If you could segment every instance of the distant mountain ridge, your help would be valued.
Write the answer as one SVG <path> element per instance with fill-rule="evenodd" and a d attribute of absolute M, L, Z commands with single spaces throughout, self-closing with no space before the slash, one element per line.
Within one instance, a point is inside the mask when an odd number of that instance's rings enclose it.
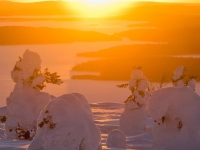
<path fill-rule="evenodd" d="M 59 1 L 45 1 L 30 3 L 24 3 L 5 1 L 0 1 L 0 16 L 19 16 L 24 15 L 22 16 L 39 15 L 73 15 L 76 13 L 72 11 L 67 2 Z"/>
<path fill-rule="evenodd" d="M 11 45 L 32 44 L 58 44 L 65 43 L 80 42 L 109 41 L 117 41 L 122 40 L 122 38 L 97 32 L 91 31 L 83 31 L 72 29 L 55 28 L 43 27 L 33 27 L 13 26 L 8 26 L 4 27 L 0 27 L 0 45 Z"/>

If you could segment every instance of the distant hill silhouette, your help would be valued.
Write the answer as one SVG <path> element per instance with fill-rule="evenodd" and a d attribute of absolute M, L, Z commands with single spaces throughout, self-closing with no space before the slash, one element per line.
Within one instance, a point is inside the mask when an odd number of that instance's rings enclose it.
<path fill-rule="evenodd" d="M 89 71 L 100 72 L 100 75 L 74 75 L 72 79 L 82 79 L 105 80 L 129 80 L 131 71 L 134 66 L 142 66 L 144 73 L 150 81 L 159 82 L 164 74 L 167 76 L 165 81 L 170 81 L 174 70 L 180 65 L 187 66 L 188 74 L 200 76 L 200 58 L 176 58 L 175 55 L 191 55 L 200 54 L 200 4 L 177 4 L 155 3 L 138 3 L 134 9 L 131 5 L 120 19 L 148 21 L 146 22 L 148 23 L 136 25 L 136 24 L 129 25 L 130 30 L 125 31 L 113 34 L 116 36 L 130 38 L 128 39 L 135 41 L 142 41 L 151 42 L 155 44 L 127 45 L 113 47 L 95 52 L 78 53 L 77 56 L 86 57 L 90 57 L 101 58 L 98 60 L 90 61 L 75 65 L 73 70 L 78 71 Z M 157 44 L 157 42 L 163 42 L 167 44 Z M 200 77 L 196 80 L 200 81 Z"/>
<path fill-rule="evenodd" d="M 154 82 L 160 82 L 164 74 L 167 83 L 168 82 L 170 81 L 174 71 L 178 66 L 182 65 L 186 67 L 187 71 L 187 75 L 193 75 L 198 76 L 197 81 L 200 81 L 200 58 L 182 58 L 170 57 L 162 56 L 158 57 L 152 56 L 134 56 L 132 55 L 128 57 L 123 57 L 123 53 L 121 55 L 122 57 L 112 58 L 104 58 L 102 59 L 85 62 L 84 62 L 73 67 L 72 71 L 85 71 L 98 72 L 101 74 L 99 75 L 76 75 L 72 76 L 72 79 L 79 79 L 84 80 L 82 79 L 97 80 L 116 80 L 127 81 L 131 78 L 130 77 L 133 67 L 136 67 L 141 66 L 143 72 L 149 81 Z M 188 78 L 187 76 L 186 81 Z"/>
<path fill-rule="evenodd" d="M 68 29 L 62 29 L 42 27 L 37 28 L 33 27 L 19 27 L 15 26 L 11 27 L 0 27 L 0 45 L 34 44 L 49 44 L 58 43 L 81 42 L 106 41 L 115 41 L 120 40 L 125 37 L 135 41 L 164 42 L 169 44 L 162 44 L 132 45 L 128 45 L 118 46 L 96 52 L 91 52 L 78 54 L 78 56 L 89 57 L 100 57 L 103 59 L 90 61 L 79 64 L 73 67 L 73 70 L 80 71 L 95 71 L 100 72 L 100 76 L 88 75 L 76 75 L 71 78 L 76 79 L 112 80 L 128 80 L 133 67 L 136 66 L 142 66 L 144 74 L 151 81 L 159 82 L 163 75 L 167 75 L 167 81 L 169 81 L 173 72 L 178 66 L 182 65 L 186 66 L 189 74 L 200 76 L 200 58 L 179 58 L 171 57 L 171 55 L 177 55 L 200 54 L 200 4 L 188 4 L 168 3 L 146 2 L 128 2 L 126 9 L 122 10 L 117 16 L 109 17 L 116 14 L 111 14 L 107 17 L 97 18 L 80 18 L 81 13 L 72 10 L 68 2 L 60 1 L 50 1 L 31 3 L 20 3 L 5 1 L 0 1 L 0 16 L 9 16 L 9 18 L 1 17 L 0 21 L 21 21 L 50 20 L 61 21 L 86 19 L 91 20 L 101 20 L 99 19 L 115 20 L 146 21 L 146 24 L 136 25 L 135 24 L 129 25 L 130 30 L 109 35 L 101 33 L 89 31 L 83 31 Z M 36 18 L 31 18 L 30 16 L 34 16 Z M 21 18 L 16 16 L 24 16 Z M 69 15 L 73 18 L 68 18 Z"/>
<path fill-rule="evenodd" d="M 0 27 L 0 45 L 9 45 L 30 44 L 48 44 L 63 43 L 80 42 L 84 42 L 105 41 L 116 41 L 121 40 L 121 38 L 110 35 L 105 34 L 91 31 L 82 31 L 70 29 L 55 28 L 41 27 L 28 27 L 12 26 L 9 26 L 5 27 Z"/>
<path fill-rule="evenodd" d="M 200 15 L 183 15 L 179 16 L 176 16 L 172 17 L 162 18 L 158 20 L 152 20 L 145 23 L 139 24 L 131 24 L 127 26 L 131 28 L 134 27 L 143 27 L 160 28 L 167 28 L 165 29 L 174 28 L 184 28 L 191 27 L 189 28 L 194 27 L 200 27 Z"/>
<path fill-rule="evenodd" d="M 28 16 L 33 15 L 31 16 L 44 15 L 73 15 L 76 13 L 72 11 L 67 2 L 61 1 L 45 1 L 29 3 L 22 3 L 6 1 L 0 1 L 0 16 L 11 16 L 15 15 L 16 16 Z"/>
<path fill-rule="evenodd" d="M 100 51 L 87 52 L 79 53 L 76 55 L 81 57 L 98 58 L 117 58 L 121 57 L 140 56 L 138 57 L 145 56 L 166 56 L 185 55 L 191 55 L 200 54 L 200 47 L 198 46 L 192 46 L 188 47 L 184 45 L 180 44 L 135 44 L 131 45 L 126 45 L 116 46 L 105 49 L 99 50 Z"/>
<path fill-rule="evenodd" d="M 139 41 L 145 41 L 156 42 L 160 42 L 179 43 L 184 43 L 199 44 L 200 42 L 200 27 L 191 27 L 183 28 L 179 27 L 181 28 L 172 28 L 168 29 L 164 28 L 154 29 L 134 29 L 118 33 L 114 34 L 114 35 L 128 38 L 132 40 Z"/>
<path fill-rule="evenodd" d="M 139 20 L 146 21 L 144 20 L 153 21 L 157 21 L 162 20 L 166 18 L 167 19 L 178 18 L 182 16 L 195 15 L 196 15 L 200 14 L 200 3 L 196 4 L 182 3 L 171 3 L 153 2 L 137 2 L 135 3 L 131 2 L 130 1 L 129 6 L 123 13 L 124 13 L 123 17 L 124 19 L 133 20 Z"/>

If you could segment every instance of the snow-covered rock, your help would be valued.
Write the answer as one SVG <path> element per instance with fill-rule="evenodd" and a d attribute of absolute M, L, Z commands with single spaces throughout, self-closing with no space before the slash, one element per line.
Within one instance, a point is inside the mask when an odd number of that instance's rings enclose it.
<path fill-rule="evenodd" d="M 112 130 L 111 133 L 110 131 L 108 135 L 106 144 L 108 148 L 121 148 L 126 149 L 126 137 L 124 133 L 122 131 L 115 129 L 116 130 Z"/>
<path fill-rule="evenodd" d="M 37 133 L 29 147 L 28 150 L 68 150 L 101 150 L 101 138 L 100 131 L 94 122 L 92 113 L 89 105 L 85 97 L 78 93 L 73 93 L 71 94 L 66 94 L 54 99 L 50 102 L 48 104 L 42 112 L 39 119 Z"/>
<path fill-rule="evenodd" d="M 171 149 L 173 150 L 177 149 L 186 150 L 196 150 L 200 149 L 200 118 L 199 120 L 200 112 L 200 98 L 191 87 L 169 87 L 153 92 L 152 97 L 148 101 L 148 105 L 147 109 L 149 114 L 155 121 L 154 131 L 155 137 L 154 135 L 153 149 L 160 149 L 167 150 Z"/>

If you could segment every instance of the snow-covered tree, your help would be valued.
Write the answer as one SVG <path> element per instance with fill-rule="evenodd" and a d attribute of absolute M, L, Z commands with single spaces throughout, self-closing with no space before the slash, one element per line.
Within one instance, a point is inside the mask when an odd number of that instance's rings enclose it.
<path fill-rule="evenodd" d="M 56 98 L 47 104 L 46 108 L 42 112 L 39 119 L 38 124 L 39 127 L 35 136 L 33 140 L 28 149 L 29 150 L 87 150 L 101 150 L 101 134 L 99 128 L 95 124 L 93 119 L 93 115 L 91 110 L 89 104 L 86 99 L 82 94 L 76 93 L 66 94 Z"/>
<path fill-rule="evenodd" d="M 151 117 L 155 120 L 154 131 L 154 136 L 153 149 L 161 149 L 165 150 L 172 149 L 191 150 L 196 150 L 200 149 L 200 122 L 199 118 L 200 114 L 200 98 L 194 90 L 195 86 L 195 81 L 194 76 L 190 76 L 186 83 L 183 79 L 185 78 L 184 70 L 184 66 L 180 66 L 179 68 L 175 70 L 173 77 L 172 75 L 172 79 L 174 86 L 172 87 L 164 88 L 153 92 L 152 96 L 148 101 L 147 111 Z"/>
<path fill-rule="evenodd" d="M 47 68 L 42 74 L 41 67 L 41 60 L 40 56 L 36 53 L 29 50 L 26 50 L 23 55 L 23 57 L 19 57 L 19 61 L 17 61 L 11 73 L 11 77 L 15 83 L 15 86 L 9 97 L 6 100 L 7 108 L 7 112 L 5 126 L 5 135 L 9 138 L 15 138 L 26 139 L 31 137 L 30 133 L 36 131 L 36 125 L 40 112 L 51 99 L 49 94 L 40 91 L 46 86 L 46 83 L 58 84 L 58 85 L 62 83 L 57 73 L 50 73 Z"/>
<path fill-rule="evenodd" d="M 186 81 L 185 77 L 186 79 L 186 70 L 184 66 L 179 66 L 174 72 L 174 73 L 172 77 L 172 82 L 174 86 L 179 87 L 187 86 L 192 87 L 195 91 L 196 84 L 196 80 L 194 80 L 198 77 L 197 76 L 191 75 L 189 75 L 189 77 Z"/>
<path fill-rule="evenodd" d="M 131 91 L 131 95 L 129 96 L 125 102 L 125 108 L 123 113 L 120 118 L 120 127 L 119 129 L 125 133 L 127 135 L 134 135 L 139 134 L 144 132 L 146 128 L 146 124 L 147 118 L 145 107 L 146 107 L 146 90 L 147 90 L 149 86 L 149 82 L 147 81 L 146 77 L 143 76 L 143 72 L 139 69 L 141 68 L 137 68 L 133 70 L 129 84 L 125 85 L 127 84 L 120 85 L 117 87 L 125 87 L 129 86 L 129 90 Z"/>

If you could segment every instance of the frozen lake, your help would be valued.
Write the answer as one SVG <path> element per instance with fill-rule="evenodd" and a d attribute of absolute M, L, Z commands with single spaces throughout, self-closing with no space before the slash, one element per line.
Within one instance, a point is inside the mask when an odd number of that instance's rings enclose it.
<path fill-rule="evenodd" d="M 90 59 L 76 57 L 76 53 L 81 52 L 90 51 L 94 51 L 103 49 L 118 45 L 139 44 L 143 44 L 147 42 L 131 41 L 128 39 L 124 39 L 123 41 L 103 42 L 90 42 L 86 43 L 82 42 L 78 42 L 67 44 L 38 45 L 28 45 L 0 46 L 0 106 L 4 106 L 6 99 L 12 90 L 14 86 L 14 84 L 10 77 L 10 72 L 13 68 L 20 55 L 21 57 L 26 49 L 37 52 L 41 56 L 42 62 L 42 68 L 48 68 L 52 72 L 57 72 L 65 82 L 60 86 L 48 85 L 44 91 L 56 96 L 72 92 L 79 92 L 85 95 L 88 99 L 90 103 L 99 102 L 123 102 L 129 93 L 128 89 L 120 89 L 116 88 L 116 84 L 120 84 L 125 82 L 94 81 L 90 81 L 70 80 L 71 73 L 70 71 L 72 67 L 78 63 L 89 60 Z M 0 27 L 5 26 L 22 26 L 41 27 L 64 28 L 81 30 L 88 31 L 95 31 L 110 34 L 123 31 L 130 29 L 129 24 L 134 24 L 147 23 L 144 21 L 124 21 L 120 20 L 96 21 L 55 21 L 51 20 L 43 21 L 9 21 L 9 17 L 7 21 L 0 21 Z M 19 17 L 23 19 L 23 16 Z"/>

